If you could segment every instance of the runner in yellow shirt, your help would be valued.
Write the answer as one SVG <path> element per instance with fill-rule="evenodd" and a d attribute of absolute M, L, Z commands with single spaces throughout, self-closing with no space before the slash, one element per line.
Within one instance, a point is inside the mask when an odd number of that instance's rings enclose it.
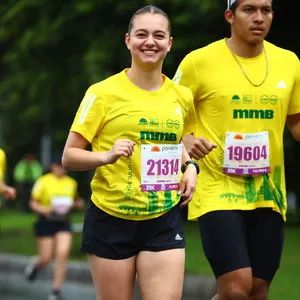
<path fill-rule="evenodd" d="M 286 195 L 283 154 L 283 133 L 286 121 L 295 139 L 300 140 L 300 71 L 299 60 L 294 53 L 276 46 L 264 40 L 270 28 L 273 19 L 272 0 L 230 0 L 224 16 L 231 27 L 231 37 L 220 40 L 200 49 L 191 52 L 181 62 L 174 78 L 175 81 L 192 89 L 199 124 L 194 134 L 184 138 L 190 154 L 197 159 L 208 153 L 200 162 L 201 172 L 197 182 L 197 189 L 193 200 L 189 206 L 189 219 L 198 219 L 204 251 L 217 279 L 217 295 L 213 300 L 238 299 L 267 299 L 268 289 L 280 263 L 284 237 L 284 223 L 286 211 Z"/>
<path fill-rule="evenodd" d="M 66 169 L 62 166 L 60 156 L 54 158 L 50 166 L 50 172 L 40 177 L 35 183 L 32 190 L 30 203 L 30 207 L 34 212 L 38 214 L 38 219 L 35 225 L 35 232 L 37 240 L 38 256 L 31 259 L 25 269 L 25 276 L 30 281 L 34 281 L 36 278 L 40 269 L 48 265 L 52 260 L 53 254 L 55 258 L 55 263 L 54 276 L 52 286 L 52 291 L 47 300 L 55 300 L 60 299 L 60 291 L 66 274 L 68 257 L 70 252 L 72 240 L 71 225 L 69 215 L 72 208 L 83 209 L 83 200 L 79 198 L 77 190 L 77 182 L 72 178 L 66 174 Z"/>
<path fill-rule="evenodd" d="M 9 186 L 5 184 L 5 180 L 6 164 L 6 156 L 4 150 L 0 148 L 0 195 L 2 195 L 7 199 L 15 199 L 16 197 L 16 191 L 14 187 Z"/>
<path fill-rule="evenodd" d="M 185 242 L 180 207 L 185 205 L 191 200 L 199 170 L 197 163 L 191 160 L 181 142 L 182 136 L 194 131 L 195 114 L 190 90 L 173 82 L 161 73 L 163 61 L 171 47 L 170 23 L 166 14 L 159 8 L 149 5 L 138 10 L 131 19 L 125 41 L 132 58 L 131 67 L 92 86 L 87 90 L 75 118 L 66 143 L 62 162 L 68 168 L 76 170 L 96 169 L 91 185 L 92 195 L 85 217 L 83 232 L 82 250 L 88 253 L 88 258 L 98 299 L 132 299 L 136 273 L 143 298 L 160 300 L 173 299 L 181 299 L 184 273 L 184 252 Z M 92 151 L 84 150 L 90 142 L 92 146 Z M 181 169 L 184 173 L 181 179 Z"/>

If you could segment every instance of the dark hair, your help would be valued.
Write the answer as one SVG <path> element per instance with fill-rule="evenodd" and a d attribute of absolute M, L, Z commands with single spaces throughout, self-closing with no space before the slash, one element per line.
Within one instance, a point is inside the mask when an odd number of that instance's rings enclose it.
<path fill-rule="evenodd" d="M 50 164 L 62 165 L 62 153 L 58 152 L 56 152 L 52 157 L 51 162 L 50 160 Z"/>
<path fill-rule="evenodd" d="M 238 5 L 239 0 L 236 0 L 231 6 L 230 4 L 229 10 L 231 10 L 234 14 Z"/>
<path fill-rule="evenodd" d="M 136 16 L 146 13 L 157 14 L 159 14 L 163 16 L 168 20 L 168 25 L 169 23 L 168 29 L 171 35 L 171 23 L 169 18 L 166 12 L 165 12 L 161 9 L 153 5 L 147 5 L 137 10 L 132 16 L 129 22 L 128 31 L 128 33 L 129 35 L 133 27 L 133 23 Z"/>
<path fill-rule="evenodd" d="M 239 0 L 236 0 L 229 8 L 234 14 L 236 10 L 239 3 Z"/>

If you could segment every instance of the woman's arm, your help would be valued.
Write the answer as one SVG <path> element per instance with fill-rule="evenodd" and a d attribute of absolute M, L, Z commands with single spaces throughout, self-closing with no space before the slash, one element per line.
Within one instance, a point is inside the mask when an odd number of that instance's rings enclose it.
<path fill-rule="evenodd" d="M 36 199 L 32 198 L 31 197 L 29 204 L 29 205 L 32 210 L 33 211 L 39 214 L 41 214 L 45 216 L 47 216 L 51 214 L 53 210 L 52 211 L 52 207 L 46 207 L 41 205 Z"/>
<path fill-rule="evenodd" d="M 188 164 L 186 167 L 181 180 L 180 184 L 180 188 L 178 192 L 178 195 L 182 195 L 183 200 L 180 205 L 182 207 L 188 204 L 191 200 L 195 190 L 196 186 L 197 174 L 198 174 L 196 166 L 192 164 Z M 191 159 L 184 145 L 183 144 L 182 163 L 184 163 L 191 160 Z M 197 164 L 197 162 L 194 163 Z"/>
<path fill-rule="evenodd" d="M 63 153 L 62 163 L 67 169 L 81 171 L 90 170 L 107 164 L 111 164 L 117 161 L 119 157 L 123 156 L 126 157 L 131 156 L 134 149 L 135 143 L 127 139 L 120 139 L 116 140 L 109 151 L 101 152 L 93 152 L 85 149 L 88 144 L 88 142 L 84 137 L 79 134 L 75 132 L 70 132 L 67 139 Z"/>

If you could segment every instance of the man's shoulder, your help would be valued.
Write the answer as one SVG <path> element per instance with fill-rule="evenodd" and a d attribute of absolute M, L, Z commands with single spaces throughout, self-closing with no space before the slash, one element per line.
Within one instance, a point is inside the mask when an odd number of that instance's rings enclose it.
<path fill-rule="evenodd" d="M 219 54 L 220 52 L 224 50 L 226 44 L 224 39 L 220 39 L 220 40 L 215 41 L 208 44 L 204 46 L 194 50 L 190 52 L 187 56 L 188 57 L 194 60 L 195 59 L 200 59 L 204 57 L 210 56 L 214 57 L 214 56 Z"/>
<path fill-rule="evenodd" d="M 265 42 L 265 47 L 267 52 L 268 52 L 275 57 L 285 59 L 299 60 L 296 54 L 292 51 L 276 45 L 270 42 L 266 41 Z"/>
<path fill-rule="evenodd" d="M 206 45 L 192 51 L 191 53 L 199 53 L 213 51 L 217 50 L 221 48 L 225 45 L 225 40 L 223 39 L 219 39 L 221 40 L 214 41 Z"/>
<path fill-rule="evenodd" d="M 176 91 L 176 92 L 181 94 L 184 95 L 190 95 L 191 92 L 189 88 L 183 85 L 181 85 L 174 81 L 175 80 L 167 79 L 170 81 L 170 85 L 172 89 Z"/>

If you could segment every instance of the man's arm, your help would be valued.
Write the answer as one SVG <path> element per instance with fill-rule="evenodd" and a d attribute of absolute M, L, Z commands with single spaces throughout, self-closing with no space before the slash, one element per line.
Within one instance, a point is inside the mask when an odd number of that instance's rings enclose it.
<path fill-rule="evenodd" d="M 287 125 L 293 136 L 295 140 L 300 141 L 300 113 L 296 114 L 290 115 L 287 116 Z"/>

